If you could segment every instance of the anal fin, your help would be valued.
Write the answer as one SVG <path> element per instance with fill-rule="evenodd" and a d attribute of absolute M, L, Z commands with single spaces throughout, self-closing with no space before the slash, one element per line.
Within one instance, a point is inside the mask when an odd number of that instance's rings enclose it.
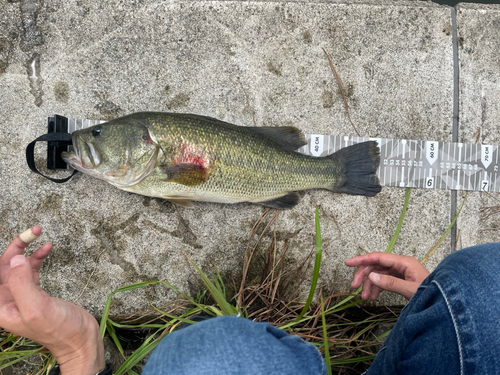
<path fill-rule="evenodd" d="M 279 209 L 290 209 L 297 205 L 300 200 L 300 196 L 298 192 L 290 192 L 285 195 L 278 198 L 263 202 L 259 202 L 259 204 L 269 207 Z"/>

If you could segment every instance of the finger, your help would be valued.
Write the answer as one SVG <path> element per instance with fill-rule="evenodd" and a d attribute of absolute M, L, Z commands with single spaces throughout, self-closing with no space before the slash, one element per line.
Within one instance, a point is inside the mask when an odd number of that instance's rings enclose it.
<path fill-rule="evenodd" d="M 378 297 L 382 291 L 383 290 L 378 287 L 379 286 L 373 285 L 371 290 L 370 297 L 369 295 L 370 300 L 375 301 Z"/>
<path fill-rule="evenodd" d="M 28 326 L 39 325 L 43 325 L 39 311 L 46 305 L 45 296 L 42 290 L 35 284 L 33 277 L 32 269 L 27 258 L 22 255 L 17 255 L 11 259 L 11 269 L 8 281 L 8 286 L 17 305 L 22 319 Z"/>
<path fill-rule="evenodd" d="M 373 266 L 360 266 L 356 271 L 353 277 L 353 280 L 351 284 L 351 287 L 355 289 L 359 287 L 363 282 L 368 274 L 373 271 Z"/>
<path fill-rule="evenodd" d="M 371 291 L 373 285 L 369 278 L 366 278 L 363 282 L 361 297 L 363 300 L 367 300 L 369 298 Z"/>
<path fill-rule="evenodd" d="M 9 245 L 4 253 L 0 258 L 0 279 L 2 283 L 6 283 L 8 276 L 8 272 L 10 269 L 10 262 L 13 257 L 24 253 L 24 249 L 32 242 L 41 234 L 41 227 L 35 226 L 17 236 Z"/>
<path fill-rule="evenodd" d="M 31 228 L 30 228 L 22 233 L 18 236 L 21 241 L 27 244 L 31 243 L 38 238 L 41 233 L 41 227 L 39 226 L 35 226 Z"/>
<path fill-rule="evenodd" d="M 36 285 L 40 285 L 39 279 L 39 275 L 38 273 L 42 265 L 44 260 L 48 255 L 52 249 L 52 243 L 46 243 L 35 251 L 28 259 L 31 266 L 33 275 L 33 279 Z"/>
<path fill-rule="evenodd" d="M 407 270 L 417 266 L 417 262 L 421 266 L 419 261 L 413 257 L 405 256 L 382 252 L 376 252 L 352 258 L 345 261 L 345 264 L 351 267 L 357 267 L 370 265 L 379 267 L 381 269 L 385 268 L 390 270 L 390 274 L 396 275 L 402 278 Z"/>
<path fill-rule="evenodd" d="M 384 273 L 389 273 L 389 270 L 385 269 L 384 267 L 376 266 L 360 266 L 353 276 L 353 281 L 351 285 L 354 289 L 358 287 L 362 284 L 364 280 L 371 272 Z"/>
<path fill-rule="evenodd" d="M 409 300 L 414 294 L 418 285 L 413 285 L 416 283 L 409 282 L 399 278 L 394 277 L 389 275 L 385 275 L 372 272 L 368 278 L 372 284 L 384 290 L 391 291 L 399 294 L 403 296 Z"/>
<path fill-rule="evenodd" d="M 37 275 L 40 268 L 43 263 L 44 259 L 46 258 L 52 249 L 52 245 L 51 243 L 47 243 L 37 249 L 29 258 L 29 261 L 33 271 L 35 275 Z"/>
<path fill-rule="evenodd" d="M 411 257 L 382 252 L 375 252 L 373 253 L 366 254 L 349 259 L 345 261 L 345 264 L 350 267 L 358 267 L 364 265 L 379 265 L 383 267 L 391 268 L 398 264 L 406 264 Z"/>

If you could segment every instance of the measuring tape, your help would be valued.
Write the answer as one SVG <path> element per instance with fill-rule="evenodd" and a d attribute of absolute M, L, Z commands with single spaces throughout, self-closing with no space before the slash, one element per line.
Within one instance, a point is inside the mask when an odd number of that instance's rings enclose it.
<path fill-rule="evenodd" d="M 453 190 L 465 190 L 499 192 L 500 188 L 499 163 L 499 146 L 476 144 L 382 138 L 354 137 L 326 135 L 306 134 L 307 144 L 296 151 L 308 155 L 319 157 L 327 156 L 347 146 L 371 140 L 377 141 L 380 149 L 380 163 L 377 173 L 381 186 Z M 49 117 L 49 132 L 51 132 L 51 123 L 57 119 L 63 121 L 64 126 L 56 131 L 69 133 L 106 122 L 102 120 L 72 119 L 59 116 Z"/>
<path fill-rule="evenodd" d="M 371 140 L 377 141 L 380 148 L 380 165 L 377 172 L 381 186 L 455 190 L 465 190 L 499 192 L 500 188 L 499 167 L 499 146 L 447 142 L 378 138 L 336 136 L 306 134 L 308 145 L 301 147 L 298 151 L 304 154 L 315 156 L 325 156 L 353 144 Z"/>

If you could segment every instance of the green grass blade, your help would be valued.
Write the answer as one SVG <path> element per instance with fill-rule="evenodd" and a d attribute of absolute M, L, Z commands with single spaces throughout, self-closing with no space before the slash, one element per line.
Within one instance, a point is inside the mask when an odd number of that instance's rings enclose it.
<path fill-rule="evenodd" d="M 0 370 L 2 370 L 21 361 L 25 360 L 33 355 L 48 350 L 44 347 L 40 347 L 40 348 L 33 350 L 23 350 L 17 351 L 7 352 L 8 354 L 4 356 L 2 356 L 2 361 L 3 361 L 10 359 L 14 359 L 11 361 L 6 363 L 2 363 L 0 366 Z M 4 352 L 0 354 L 4 354 L 6 352 Z"/>
<path fill-rule="evenodd" d="M 324 304 L 322 296 L 321 297 L 321 310 L 322 326 L 323 334 L 324 350 L 324 354 L 327 370 L 327 375 L 331 375 L 332 373 L 330 360 L 329 347 L 328 336 L 325 317 L 324 308 Z"/>
<path fill-rule="evenodd" d="M 439 246 L 443 240 L 444 240 L 451 229 L 455 223 L 464 205 L 468 195 L 468 191 L 467 191 L 463 201 L 458 211 L 453 220 L 446 230 L 442 237 L 441 237 L 437 243 L 424 257 L 424 258 L 420 261 L 422 265 L 434 252 Z"/>
<path fill-rule="evenodd" d="M 106 323 L 109 315 L 112 297 L 118 293 L 129 291 L 146 287 L 150 285 L 162 284 L 173 290 L 181 295 L 197 306 L 201 306 L 191 298 L 180 291 L 168 282 L 164 281 L 146 281 L 128 285 L 118 289 L 114 291 L 108 296 L 103 313 L 100 324 L 100 333 L 103 338 L 106 330 Z M 203 310 L 208 312 L 208 310 L 204 309 Z"/>
<path fill-rule="evenodd" d="M 167 324 L 168 326 L 173 325 L 179 322 L 183 322 L 191 324 L 194 324 L 195 322 L 188 319 L 184 318 L 184 316 L 188 316 L 190 314 L 183 314 L 180 316 L 175 316 L 165 312 L 158 308 L 152 304 L 149 305 L 153 307 L 153 309 L 154 309 L 161 314 L 171 319 Z M 165 328 L 165 325 L 161 326 Z"/>
<path fill-rule="evenodd" d="M 313 299 L 316 288 L 319 275 L 320 268 L 322 255 L 322 242 L 320 226 L 319 215 L 319 208 L 317 205 L 315 212 L 315 218 L 316 240 L 316 254 L 314 266 L 313 273 L 309 294 L 306 303 L 298 317 L 293 322 L 299 322 L 308 310 L 310 306 Z"/>
<path fill-rule="evenodd" d="M 217 287 L 206 275 L 198 266 L 187 257 L 185 256 L 188 261 L 193 265 L 201 277 L 203 282 L 216 302 L 220 308 L 223 314 L 229 316 L 234 316 L 238 314 L 238 312 L 235 307 L 228 303 L 221 287 Z"/>
<path fill-rule="evenodd" d="M 325 315 L 333 314 L 338 312 L 349 308 L 359 304 L 363 302 L 363 300 L 357 300 L 348 304 L 341 305 L 348 300 L 353 298 L 356 296 L 351 295 L 339 303 L 325 311 Z M 292 327 L 305 322 L 309 320 L 313 320 L 317 317 L 315 315 L 304 317 L 298 321 L 295 320 L 291 322 L 278 327 L 279 328 L 286 331 L 296 331 Z"/>
<path fill-rule="evenodd" d="M 336 360 L 332 361 L 332 365 L 339 365 L 343 364 L 356 363 L 368 361 L 373 360 L 375 357 L 375 355 L 370 355 L 368 356 L 358 357 L 346 359 Z"/>
<path fill-rule="evenodd" d="M 161 283 L 160 281 L 148 281 L 144 282 L 141 282 L 128 285 L 124 287 L 118 289 L 114 291 L 108 296 L 103 313 L 100 324 L 100 329 L 101 337 L 105 337 L 104 336 L 106 329 L 106 324 L 110 310 L 111 302 L 113 296 L 118 293 L 137 289 L 142 288 L 148 285 L 153 285 Z"/>
<path fill-rule="evenodd" d="M 116 334 L 116 332 L 112 324 L 110 319 L 108 318 L 106 326 L 108 333 L 112 339 L 123 358 L 125 358 L 123 349 L 119 340 Z"/>
<path fill-rule="evenodd" d="M 407 187 L 405 195 L 405 199 L 402 212 L 399 219 L 395 232 L 385 252 L 390 253 L 395 244 L 399 234 L 407 209 L 410 196 L 411 189 Z"/>
<path fill-rule="evenodd" d="M 137 328 L 141 329 L 150 328 L 161 328 L 165 326 L 165 324 L 139 324 L 135 325 L 123 324 L 117 323 L 108 318 L 108 322 L 113 326 L 119 328 L 123 328 L 130 329 Z"/>

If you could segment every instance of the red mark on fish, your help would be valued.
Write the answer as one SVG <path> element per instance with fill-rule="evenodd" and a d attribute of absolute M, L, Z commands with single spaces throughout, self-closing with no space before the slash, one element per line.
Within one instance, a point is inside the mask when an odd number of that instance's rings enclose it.
<path fill-rule="evenodd" d="M 198 148 L 198 147 L 188 144 L 177 143 L 176 145 L 179 153 L 175 156 L 173 164 L 194 164 L 204 168 L 208 169 L 212 166 L 212 162 L 205 151 Z"/>

